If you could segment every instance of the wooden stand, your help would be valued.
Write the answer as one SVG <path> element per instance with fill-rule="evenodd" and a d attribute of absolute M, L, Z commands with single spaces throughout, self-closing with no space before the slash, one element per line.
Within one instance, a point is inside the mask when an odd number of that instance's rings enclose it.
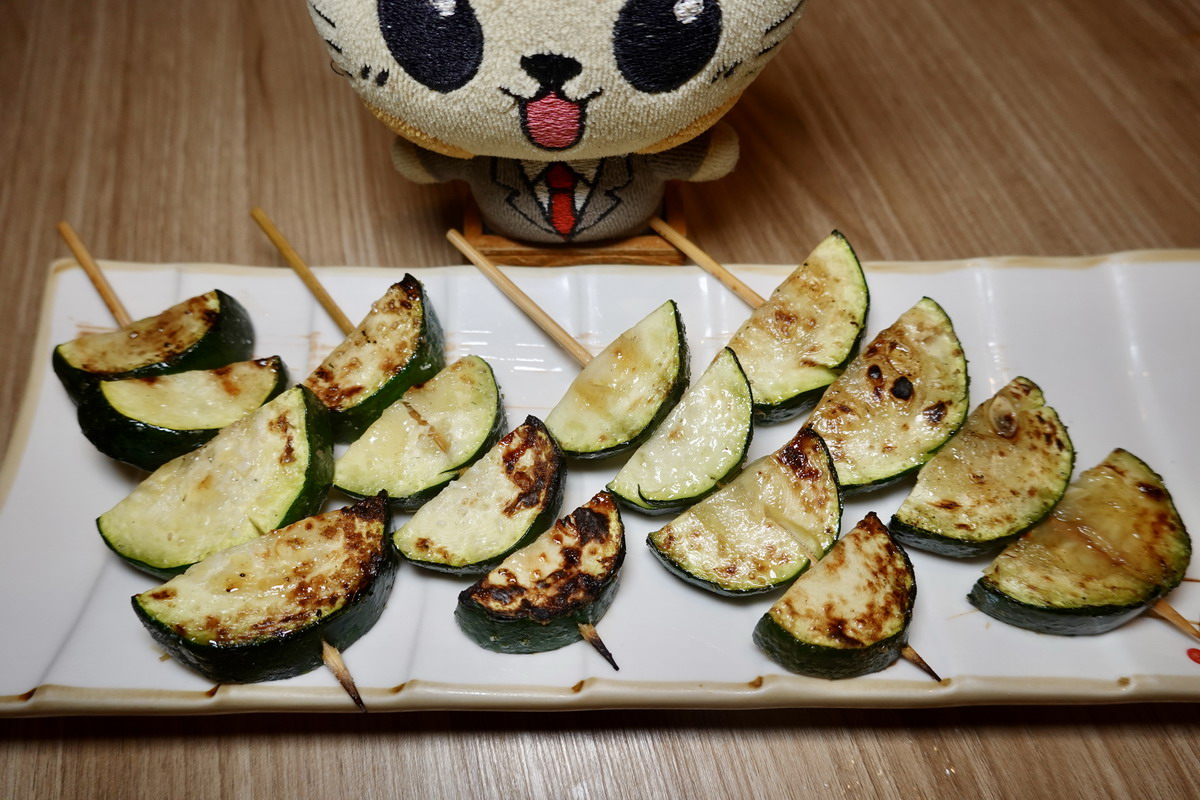
<path fill-rule="evenodd" d="M 622 240 L 585 245 L 568 246 L 536 245 L 516 241 L 500 235 L 485 231 L 479 209 L 468 193 L 464 212 L 463 231 L 464 237 L 474 248 L 497 264 L 517 266 L 553 267 L 592 264 L 680 265 L 685 263 L 684 255 L 666 240 L 650 231 Z M 665 191 L 663 216 L 670 225 L 682 233 L 686 233 L 686 224 L 677 188 L 669 182 Z"/>

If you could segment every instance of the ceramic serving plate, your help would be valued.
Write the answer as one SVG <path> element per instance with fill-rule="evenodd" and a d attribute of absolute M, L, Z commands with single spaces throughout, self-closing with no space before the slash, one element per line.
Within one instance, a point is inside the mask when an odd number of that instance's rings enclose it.
<path fill-rule="evenodd" d="M 453 618 L 456 596 L 469 582 L 402 565 L 387 609 L 375 628 L 344 655 L 371 711 L 426 709 L 728 708 L 845 706 L 900 707 L 1032 703 L 1101 703 L 1200 699 L 1200 644 L 1157 618 L 1144 616 L 1107 635 L 1073 638 L 1046 636 L 1006 626 L 974 610 L 964 598 L 986 562 L 951 560 L 913 551 L 919 590 L 910 643 L 945 680 L 938 684 L 903 660 L 877 675 L 833 682 L 784 674 L 751 643 L 753 625 L 778 595 L 730 601 L 691 587 L 664 571 L 644 545 L 646 535 L 667 520 L 625 513 L 629 550 L 616 600 L 598 629 L 621 668 L 617 673 L 584 643 L 537 655 L 502 655 L 479 649 L 458 630 Z M 52 267 L 24 404 L 0 474 L 0 608 L 6 609 L 4 645 L 0 659 L 0 715 L 207 713 L 354 710 L 350 700 L 325 669 L 277 683 L 216 686 L 163 656 L 130 608 L 130 597 L 157 582 L 121 563 L 102 543 L 93 520 L 132 490 L 140 475 L 97 454 L 77 430 L 73 407 L 49 368 L 52 346 L 88 331 L 112 328 L 112 320 L 78 266 L 64 262 Z M 1018 374 L 1035 380 L 1068 426 L 1077 449 L 1077 471 L 1099 462 L 1114 446 L 1129 449 L 1163 475 L 1187 524 L 1200 521 L 1200 426 L 1195 422 L 1200 370 L 1183 354 L 1196 331 L 1195 300 L 1200 294 L 1200 251 L 1152 251 L 1079 259 L 990 259 L 937 263 L 883 263 L 867 265 L 872 302 L 867 335 L 872 336 L 925 294 L 939 301 L 953 319 L 969 360 L 972 408 Z M 562 269 L 508 269 L 508 274 L 594 353 L 668 297 L 677 300 L 687 327 L 694 375 L 698 375 L 748 313 L 742 302 L 696 268 L 579 267 Z M 486 280 L 466 266 L 416 270 L 446 331 L 447 361 L 472 352 L 490 361 L 503 388 L 510 427 L 532 414 L 545 417 L 578 368 Z M 207 265 L 108 264 L 109 279 L 135 318 L 151 315 L 180 300 L 219 287 L 245 304 L 256 326 L 258 356 L 281 354 L 299 380 L 341 339 L 333 324 L 292 274 L 282 269 Z M 337 302 L 355 319 L 404 272 L 400 269 L 337 267 L 316 270 Z M 570 469 L 564 514 L 604 487 L 619 465 L 610 462 Z M 910 483 L 848 500 L 843 531 L 873 510 L 887 520 Z M 797 420 L 756 429 L 750 456 L 764 455 L 790 439 L 801 423 Z M 791 267 L 739 266 L 735 271 L 765 297 Z M 1200 616 L 1199 566 L 1169 601 L 1191 621 Z M 334 493 L 330 508 L 346 502 Z"/>

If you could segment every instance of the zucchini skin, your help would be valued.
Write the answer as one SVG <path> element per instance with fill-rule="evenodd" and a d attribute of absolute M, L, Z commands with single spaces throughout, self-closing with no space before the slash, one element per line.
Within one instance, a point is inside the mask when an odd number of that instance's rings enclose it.
<path fill-rule="evenodd" d="M 396 401 L 412 386 L 428 380 L 444 367 L 444 337 L 443 330 L 422 284 L 410 274 L 406 274 L 401 282 L 410 298 L 415 298 L 422 306 L 422 325 L 412 354 L 404 366 L 399 369 L 372 395 L 359 403 L 344 409 L 330 409 L 334 438 L 338 442 L 350 442 L 359 438 L 387 407 Z"/>
<path fill-rule="evenodd" d="M 381 616 L 392 590 L 400 558 L 390 542 L 390 515 L 386 511 L 386 503 L 380 498 L 384 528 L 382 547 L 365 569 L 370 576 L 365 588 L 350 597 L 342 607 L 317 622 L 283 636 L 268 636 L 254 642 L 229 646 L 200 644 L 182 636 L 146 612 L 138 602 L 136 594 L 131 600 L 135 612 L 155 641 L 181 663 L 209 679 L 219 683 L 251 683 L 285 679 L 309 672 L 323 664 L 322 639 L 341 651 L 347 648 L 372 628 Z"/>
<path fill-rule="evenodd" d="M 934 533 L 906 523 L 893 516 L 887 526 L 896 540 L 907 546 L 943 556 L 957 558 L 968 558 L 990 555 L 1016 539 L 1023 533 L 1036 525 L 1052 512 L 1052 506 L 1039 518 L 1031 520 L 1027 526 L 1008 535 L 987 540 L 977 541 L 957 539 Z"/>
<path fill-rule="evenodd" d="M 1029 604 L 1016 600 L 998 589 L 984 577 L 980 577 L 966 597 L 971 605 L 988 615 L 1007 624 L 1045 634 L 1072 636 L 1101 634 L 1118 627 L 1141 613 L 1166 592 L 1156 592 L 1144 602 L 1130 605 L 1106 605 L 1070 608 L 1053 608 Z"/>
<path fill-rule="evenodd" d="M 306 407 L 306 429 L 310 458 L 303 487 L 276 527 L 283 527 L 318 513 L 324 504 L 332 484 L 334 471 L 333 442 L 328 409 L 305 387 L 299 386 Z M 182 564 L 170 567 L 149 564 L 125 554 L 116 548 L 105 534 L 101 518 L 96 518 L 96 526 L 105 544 L 124 561 L 139 570 L 159 578 L 168 579 L 185 571 L 192 563 Z"/>
<path fill-rule="evenodd" d="M 768 614 L 763 614 L 755 628 L 752 639 L 772 660 L 790 672 L 817 678 L 836 680 L 858 677 L 885 669 L 899 658 L 900 651 L 908 642 L 908 619 L 902 630 L 890 637 L 863 648 L 842 649 L 822 646 L 797 641 Z"/>
<path fill-rule="evenodd" d="M 248 360 L 252 357 L 255 340 L 253 325 L 244 307 L 232 297 L 218 289 L 213 291 L 218 300 L 219 312 L 215 321 L 206 334 L 186 349 L 154 363 L 126 371 L 101 373 L 88 371 L 71 365 L 60 352 L 61 345 L 52 352 L 52 367 L 73 402 L 78 404 L 104 380 L 145 377 L 189 370 L 214 369 L 234 362 Z"/>
<path fill-rule="evenodd" d="M 586 506 L 577 509 L 568 519 L 568 523 L 581 530 L 593 527 L 619 537 L 619 545 L 603 579 L 581 572 L 563 589 L 568 595 L 581 588 L 585 599 L 570 608 L 545 609 L 537 606 L 525 608 L 515 613 L 498 613 L 487 608 L 473 596 L 483 580 L 460 593 L 454 616 L 461 630 L 478 645 L 492 651 L 511 654 L 531 654 L 558 649 L 583 639 L 579 624 L 598 624 L 615 597 L 626 552 L 623 523 L 611 494 L 603 491 Z"/>
<path fill-rule="evenodd" d="M 777 591 L 783 583 L 767 585 L 741 590 L 730 589 L 716 582 L 703 579 L 686 570 L 655 545 L 649 535 L 646 540 L 647 546 L 657 559 L 670 573 L 691 585 L 724 597 L 745 597 Z M 784 582 L 796 576 L 789 575 Z"/>
<path fill-rule="evenodd" d="M 154 425 L 122 414 L 105 400 L 101 391 L 91 391 L 81 400 L 77 408 L 77 417 L 82 433 L 100 452 L 117 461 L 151 472 L 171 460 L 197 448 L 213 438 L 220 428 L 179 430 Z M 288 386 L 288 372 L 277 355 L 270 358 L 278 364 L 278 375 L 275 385 L 263 400 L 264 404 L 281 394 Z"/>

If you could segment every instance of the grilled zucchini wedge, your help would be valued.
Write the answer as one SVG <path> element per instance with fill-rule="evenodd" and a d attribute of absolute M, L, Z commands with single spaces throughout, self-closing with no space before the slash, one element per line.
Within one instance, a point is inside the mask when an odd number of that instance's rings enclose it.
<path fill-rule="evenodd" d="M 196 370 L 145 377 L 99 382 L 97 390 L 87 394 L 78 406 L 77 417 L 82 432 L 98 450 L 112 458 L 151 472 L 168 461 L 193 450 L 214 437 L 220 429 L 242 418 L 280 394 L 288 385 L 287 370 L 278 355 L 267 358 L 233 363 L 213 370 Z"/>
<path fill-rule="evenodd" d="M 530 415 L 523 424 L 504 436 L 489 452 L 414 514 L 394 535 L 394 544 L 405 558 L 422 567 L 457 574 L 479 574 L 487 572 L 510 553 L 521 548 L 549 526 L 560 510 L 565 472 L 563 455 L 541 421 Z"/>
<path fill-rule="evenodd" d="M 318 512 L 333 481 L 332 443 L 327 411 L 304 387 L 293 387 L 251 414 L 225 428 L 200 448 L 170 461 L 148 476 L 126 498 L 97 519 L 98 528 L 107 545 L 133 566 L 160 577 L 169 577 L 217 552 Z"/>
<path fill-rule="evenodd" d="M 790 581 L 823 556 L 839 535 L 842 507 L 834 468 L 821 437 L 805 428 L 780 450 L 751 464 L 729 484 L 691 508 L 664 527 L 648 535 L 649 548 L 669 570 L 686 581 L 721 595 L 736 596 L 770 591 Z"/>
<path fill-rule="evenodd" d="M 381 615 L 391 591 L 398 561 L 387 539 L 391 515 L 384 497 L 364 499 L 352 506 L 305 519 L 209 557 L 161 585 L 133 597 L 133 609 L 152 636 L 174 659 L 218 683 L 245 683 L 284 679 L 310 671 L 322 663 L 322 639 L 342 651 L 368 632 Z"/>
<path fill-rule="evenodd" d="M 536 653 L 557 649 L 586 638 L 580 626 L 594 626 L 606 612 L 614 598 L 625 553 L 624 529 L 619 510 L 611 495 L 603 491 L 568 516 L 560 520 L 528 546 L 508 556 L 501 564 L 459 595 L 455 618 L 465 634 L 483 648 L 504 653 Z"/>
<path fill-rule="evenodd" d="M 336 461 L 334 486 L 353 497 L 368 497 L 385 491 L 393 508 L 412 511 L 435 495 L 465 468 L 479 459 L 496 443 L 504 429 L 505 415 L 500 392 L 491 367 L 479 356 L 466 356 L 451 364 L 428 381 L 411 388 L 391 406 Z"/>
<path fill-rule="evenodd" d="M 922 466 L 959 429 L 968 412 L 968 376 L 965 356 L 949 317 L 937 303 L 926 296 L 906 312 L 893 325 L 879 333 L 829 387 L 806 423 L 823 437 L 835 462 L 841 488 L 847 492 L 883 486 Z"/>
<path fill-rule="evenodd" d="M 1027 378 L 1017 377 L 974 411 L 959 431 L 921 469 L 913 489 L 888 524 L 894 536 L 905 545 L 953 557 L 977 556 L 997 549 L 1046 516 L 1062 496 L 1070 480 L 1074 462 L 1074 450 L 1066 429 L 1052 407 L 1046 406 L 1041 389 Z"/>
<path fill-rule="evenodd" d="M 567 457 L 585 459 L 613 456 L 633 449 L 643 442 L 681 397 L 688 383 L 688 350 L 682 322 L 675 301 L 667 301 L 633 327 L 621 334 L 581 370 L 564 395 L 547 416 L 546 425 Z"/>
<path fill-rule="evenodd" d="M 729 341 L 729 347 L 735 351 L 752 385 L 756 421 L 767 423 L 781 421 L 797 415 L 816 402 L 825 387 L 838 377 L 852 356 L 864 332 L 869 305 L 869 292 L 862 268 L 848 240 L 835 230 L 774 291 L 765 303 L 753 311 Z"/>
<path fill-rule="evenodd" d="M 233 298 L 218 289 L 171 306 L 156 316 L 138 320 L 116 331 L 85 335 L 56 347 L 52 357 L 53 369 L 73 401 L 79 403 L 100 381 L 149 376 L 181 371 L 214 368 L 251 358 L 254 344 L 253 328 L 245 309 Z"/>
<path fill-rule="evenodd" d="M 606 487 L 623 503 L 645 513 L 656 514 L 679 510 L 710 494 L 740 468 L 752 437 L 752 397 L 749 384 L 733 351 L 726 347 L 716 357 L 701 377 L 686 393 L 648 440 L 631 457 Z"/>
<path fill-rule="evenodd" d="M 303 383 L 330 409 L 335 439 L 340 442 L 353 441 L 410 387 L 431 379 L 444 365 L 442 330 L 422 285 L 413 276 L 406 274 L 403 280 L 393 285 L 372 307 L 357 329 L 335 348 Z"/>
<path fill-rule="evenodd" d="M 850 678 L 882 670 L 896 661 L 905 645 L 917 591 L 914 571 L 907 555 L 872 512 L 837 543 L 819 563 L 798 579 L 759 621 L 753 634 L 754 641 L 770 658 L 790 672 L 826 679 Z"/>
<path fill-rule="evenodd" d="M 974 606 L 1002 622 L 1040 632 L 1063 635 L 1086 635 L 1107 632 L 1132 618 L 1180 584 L 1191 558 L 1191 540 L 1160 476 L 1130 452 L 1118 448 L 1097 466 L 1081 473 L 1049 516 L 1002 551 L 986 569 L 967 597 Z"/>

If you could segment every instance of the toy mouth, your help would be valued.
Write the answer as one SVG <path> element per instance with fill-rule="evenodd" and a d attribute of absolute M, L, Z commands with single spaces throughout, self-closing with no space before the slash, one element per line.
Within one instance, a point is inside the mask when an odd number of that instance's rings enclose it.
<path fill-rule="evenodd" d="M 537 147 L 548 150 L 562 150 L 570 148 L 579 142 L 583 135 L 586 119 L 586 107 L 588 102 L 598 95 L 599 91 L 578 100 L 569 100 L 558 88 L 544 89 L 531 99 L 517 97 L 522 129 L 526 137 Z"/>

